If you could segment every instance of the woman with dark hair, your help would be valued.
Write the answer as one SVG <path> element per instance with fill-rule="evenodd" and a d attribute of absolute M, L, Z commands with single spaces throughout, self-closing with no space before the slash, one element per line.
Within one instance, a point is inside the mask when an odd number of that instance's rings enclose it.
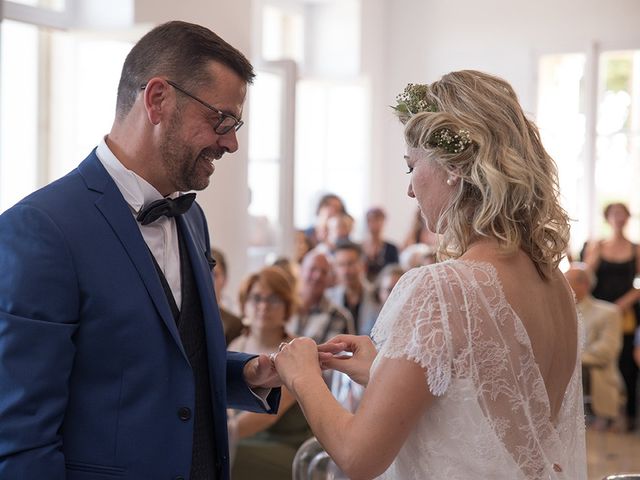
<path fill-rule="evenodd" d="M 343 201 L 338 195 L 331 193 L 327 193 L 322 196 L 318 202 L 316 210 L 316 218 L 314 224 L 306 229 L 304 231 L 312 248 L 326 240 L 327 232 L 327 221 L 333 216 L 339 214 L 346 214 L 346 208 Z"/>
<path fill-rule="evenodd" d="M 630 217 L 629 208 L 623 203 L 610 203 L 604 209 L 604 218 L 611 227 L 612 235 L 609 239 L 588 242 L 583 251 L 583 260 L 596 275 L 597 283 L 592 293 L 595 298 L 614 303 L 620 308 L 623 314 L 623 345 L 619 360 L 619 368 L 624 380 L 627 393 L 627 401 L 625 409 L 628 430 L 636 429 L 637 409 L 637 389 L 638 367 L 633 358 L 634 342 L 634 334 L 638 321 L 638 301 L 640 297 L 640 290 L 634 289 L 634 278 L 640 271 L 640 247 L 626 238 L 624 230 Z"/>
<path fill-rule="evenodd" d="M 229 424 L 230 439 L 237 441 L 232 468 L 232 479 L 237 480 L 270 479 L 277 480 L 291 477 L 292 462 L 298 448 L 311 434 L 309 427 L 295 399 L 287 389 L 283 387 L 277 415 L 264 415 L 245 412 L 230 415 Z M 286 332 L 285 325 L 296 308 L 296 292 L 292 279 L 279 267 L 271 265 L 249 276 L 240 287 L 239 301 L 244 318 L 245 330 L 244 334 L 232 341 L 228 348 L 233 351 L 258 354 L 270 354 L 277 351 L 280 343 L 290 341 L 294 338 Z"/>
<path fill-rule="evenodd" d="M 366 264 L 366 274 L 367 278 L 370 282 L 374 282 L 377 276 L 384 267 L 390 264 L 397 264 L 399 261 L 399 253 L 396 245 L 384 239 L 383 234 L 383 230 L 386 219 L 386 213 L 381 207 L 371 207 L 366 214 L 367 232 L 365 238 L 362 243 L 362 247 Z"/>

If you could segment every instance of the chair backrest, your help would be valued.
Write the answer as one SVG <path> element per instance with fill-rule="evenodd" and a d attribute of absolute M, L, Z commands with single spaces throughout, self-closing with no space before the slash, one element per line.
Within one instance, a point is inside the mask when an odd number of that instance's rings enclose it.
<path fill-rule="evenodd" d="M 295 456 L 293 462 L 292 476 L 293 480 L 348 480 L 347 478 L 332 460 L 314 436 L 302 443 Z"/>
<path fill-rule="evenodd" d="M 622 473 L 620 474 L 615 474 L 609 475 L 603 478 L 602 480 L 640 480 L 640 473 Z"/>

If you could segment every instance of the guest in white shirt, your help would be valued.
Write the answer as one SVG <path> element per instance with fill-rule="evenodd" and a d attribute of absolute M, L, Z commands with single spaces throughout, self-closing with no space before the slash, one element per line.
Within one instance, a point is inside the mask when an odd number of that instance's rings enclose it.
<path fill-rule="evenodd" d="M 591 294 L 595 281 L 595 277 L 591 271 L 585 264 L 573 263 L 565 275 L 576 296 L 578 308 L 582 315 L 585 329 L 585 343 L 582 355 L 582 363 L 585 368 L 587 377 L 583 379 L 590 388 L 591 407 L 596 417 L 594 426 L 601 428 L 606 428 L 613 425 L 614 420 L 619 418 L 624 401 L 624 386 L 618 366 L 618 360 L 622 344 L 622 316 L 618 307 L 611 303 L 596 299 Z"/>

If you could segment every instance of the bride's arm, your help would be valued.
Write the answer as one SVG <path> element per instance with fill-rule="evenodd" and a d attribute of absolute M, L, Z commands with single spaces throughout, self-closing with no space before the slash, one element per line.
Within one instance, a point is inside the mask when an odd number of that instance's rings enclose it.
<path fill-rule="evenodd" d="M 382 474 L 390 465 L 426 408 L 432 403 L 433 397 L 427 387 L 424 370 L 417 364 L 405 359 L 381 359 L 374 376 L 369 383 L 357 412 L 352 414 L 343 409 L 330 393 L 322 379 L 317 362 L 317 351 L 314 342 L 308 339 L 296 339 L 277 355 L 276 366 L 284 382 L 299 402 L 314 433 L 325 449 L 342 470 L 352 479 L 368 479 Z"/>

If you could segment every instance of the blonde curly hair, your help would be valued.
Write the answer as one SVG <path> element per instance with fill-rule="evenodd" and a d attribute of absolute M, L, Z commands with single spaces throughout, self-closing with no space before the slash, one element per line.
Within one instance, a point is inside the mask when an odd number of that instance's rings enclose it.
<path fill-rule="evenodd" d="M 408 146 L 423 149 L 447 171 L 459 177 L 459 186 L 450 203 L 438 220 L 437 231 L 442 233 L 438 251 L 439 258 L 457 258 L 465 252 L 472 241 L 482 238 L 496 238 L 504 251 L 513 252 L 520 248 L 528 254 L 543 277 L 548 278 L 565 253 L 569 236 L 569 218 L 558 202 L 558 182 L 556 165 L 542 145 L 537 127 L 525 115 L 511 86 L 500 78 L 477 71 L 467 70 L 450 73 L 426 87 L 424 94 L 428 110 L 414 113 L 396 111 L 405 125 L 405 139 Z M 433 135 L 444 129 L 455 132 L 468 130 L 471 142 L 462 152 L 454 153 L 433 146 Z"/>

